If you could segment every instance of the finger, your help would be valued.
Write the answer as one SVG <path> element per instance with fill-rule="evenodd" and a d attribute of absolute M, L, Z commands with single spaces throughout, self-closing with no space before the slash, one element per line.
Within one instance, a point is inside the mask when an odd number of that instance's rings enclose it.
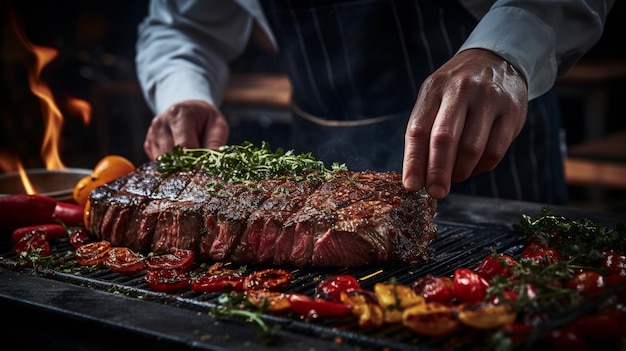
<path fill-rule="evenodd" d="M 228 124 L 219 111 L 216 111 L 217 116 L 212 118 L 210 123 L 206 126 L 204 132 L 202 142 L 203 147 L 211 149 L 216 150 L 220 147 L 226 144 L 228 138 L 229 132 L 229 128 Z"/>
<path fill-rule="evenodd" d="M 202 125 L 198 125 L 198 118 L 194 115 L 197 111 L 191 111 L 188 109 L 176 108 L 168 120 L 168 125 L 171 135 L 172 141 L 174 145 L 179 145 L 185 148 L 196 148 L 200 147 L 200 143 L 198 135 L 204 126 Z"/>
<path fill-rule="evenodd" d="M 472 174 L 479 174 L 485 172 L 491 171 L 498 165 L 505 155 L 514 138 L 519 134 L 519 130 L 510 128 L 508 119 L 503 118 L 499 118 L 495 120 L 491 129 L 491 133 L 481 157 L 478 161 Z"/>
<path fill-rule="evenodd" d="M 171 134 L 169 132 L 169 128 L 163 123 L 161 118 L 156 117 L 151 123 L 146 136 L 144 144 L 144 150 L 149 159 L 154 160 L 163 153 L 171 150 L 174 146 Z"/>
<path fill-rule="evenodd" d="M 439 199 L 444 197 L 449 193 L 452 173 L 457 156 L 458 146 L 463 130 L 467 113 L 467 108 L 463 105 L 454 104 L 452 101 L 459 101 L 455 98 L 451 99 L 446 98 L 442 102 L 441 108 L 435 120 L 431 134 L 428 165 L 426 177 L 426 191 L 433 197 Z"/>
<path fill-rule="evenodd" d="M 427 83 L 422 88 L 410 116 L 405 134 L 405 142 L 403 160 L 403 184 L 406 189 L 410 191 L 416 191 L 422 189 L 426 183 L 426 171 L 428 163 L 429 153 L 430 133 L 439 108 L 441 98 L 435 94 L 428 93 Z"/>
<path fill-rule="evenodd" d="M 483 156 L 492 131 L 491 131 L 494 118 L 490 117 L 494 112 L 489 109 L 490 104 L 484 104 L 477 106 L 471 106 L 468 112 L 463 132 L 459 141 L 455 165 L 454 166 L 451 181 L 458 182 L 465 180 L 474 173 L 475 168 Z"/>

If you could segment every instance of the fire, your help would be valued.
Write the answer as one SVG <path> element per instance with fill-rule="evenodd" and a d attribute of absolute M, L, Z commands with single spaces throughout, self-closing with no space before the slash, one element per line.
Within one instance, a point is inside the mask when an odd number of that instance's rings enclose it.
<path fill-rule="evenodd" d="M 42 80 L 42 70 L 58 56 L 58 50 L 54 48 L 34 45 L 28 39 L 19 27 L 12 12 L 9 17 L 15 34 L 18 41 L 26 50 L 35 56 L 35 64 L 29 69 L 28 76 L 29 85 L 33 94 L 38 97 L 41 103 L 41 108 L 45 123 L 45 127 L 40 154 L 47 170 L 66 169 L 59 155 L 59 147 L 61 143 L 62 129 L 64 122 L 63 114 L 55 102 L 54 96 L 48 84 Z M 73 97 L 68 97 L 65 106 L 71 114 L 80 115 L 85 126 L 91 122 L 91 105 L 86 101 Z M 19 159 L 0 157 L 0 167 L 6 170 L 18 170 L 27 193 L 35 192 Z"/>
<path fill-rule="evenodd" d="M 19 174 L 24 188 L 27 195 L 28 194 L 35 194 L 36 192 L 21 163 L 21 162 L 17 161 L 17 165 Z"/>

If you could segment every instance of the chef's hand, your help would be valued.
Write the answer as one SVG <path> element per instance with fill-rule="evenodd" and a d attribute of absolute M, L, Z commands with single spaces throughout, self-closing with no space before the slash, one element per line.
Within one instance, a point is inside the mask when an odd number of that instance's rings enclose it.
<path fill-rule="evenodd" d="M 424 187 L 431 196 L 438 199 L 446 197 L 450 190 L 451 182 L 463 181 L 472 175 L 493 170 L 503 157 L 514 139 L 520 132 L 525 122 L 528 105 L 527 85 L 523 76 L 500 56 L 482 49 L 468 49 L 456 55 L 425 80 L 421 88 L 407 126 L 405 141 L 403 172 L 403 183 L 408 190 L 415 191 Z"/>
<path fill-rule="evenodd" d="M 204 101 L 196 100 L 188 100 L 173 105 L 165 111 L 157 115 L 152 121 L 147 133 L 144 144 L 144 149 L 150 160 L 154 160 L 163 153 L 172 151 L 174 146 L 178 145 L 188 148 L 205 148 L 216 149 L 226 143 L 229 133 L 229 127 L 226 120 L 217 107 Z"/>

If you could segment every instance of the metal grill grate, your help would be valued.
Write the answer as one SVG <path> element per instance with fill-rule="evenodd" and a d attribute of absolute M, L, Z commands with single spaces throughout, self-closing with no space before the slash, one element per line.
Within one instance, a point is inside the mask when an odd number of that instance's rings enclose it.
<path fill-rule="evenodd" d="M 522 247 L 523 235 L 504 227 L 481 225 L 469 225 L 436 220 L 440 238 L 431 246 L 436 259 L 431 263 L 420 266 L 330 268 L 308 268 L 292 270 L 292 282 L 287 291 L 306 294 L 311 296 L 319 279 L 338 274 L 350 274 L 360 279 L 361 285 L 365 288 L 372 288 L 375 283 L 388 281 L 393 278 L 400 283 L 408 284 L 427 273 L 438 275 L 449 275 L 458 267 L 474 267 L 492 249 L 512 255 L 518 254 Z M 442 339 L 422 338 L 400 325 L 386 325 L 376 328 L 365 330 L 359 327 L 356 320 L 351 317 L 346 318 L 304 321 L 287 315 L 264 315 L 266 322 L 278 324 L 282 329 L 326 339 L 330 343 L 339 338 L 345 343 L 360 347 L 392 350 L 457 349 L 475 342 L 475 335 L 460 335 Z M 144 274 L 125 275 L 103 268 L 78 274 L 54 268 L 41 271 L 39 275 L 46 278 L 93 289 L 166 304 L 200 312 L 207 312 L 217 304 L 217 298 L 221 293 L 198 293 L 190 290 L 167 293 L 161 293 L 150 290 L 143 278 Z M 18 269 L 18 256 L 10 250 L 11 243 L 1 242 L 0 249 L 3 253 L 0 262 L 1 266 L 7 269 Z M 69 243 L 59 242 L 53 246 L 54 257 L 58 257 L 57 265 L 63 262 L 70 263 L 74 260 Z M 248 271 L 268 268 L 268 265 L 249 266 Z"/>

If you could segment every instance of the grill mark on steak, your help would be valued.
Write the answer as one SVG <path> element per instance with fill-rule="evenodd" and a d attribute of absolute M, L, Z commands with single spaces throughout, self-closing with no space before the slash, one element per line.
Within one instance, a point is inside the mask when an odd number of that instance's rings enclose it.
<path fill-rule="evenodd" d="M 158 188 L 154 189 L 150 196 L 150 207 L 151 211 L 142 212 L 139 216 L 147 216 L 146 221 L 150 222 L 155 220 L 154 230 L 152 236 L 152 242 L 150 249 L 154 252 L 160 253 L 169 251 L 172 247 L 195 249 L 197 239 L 197 235 L 188 235 L 184 232 L 187 228 L 192 229 L 197 233 L 198 229 L 192 218 L 183 218 L 182 213 L 183 208 L 178 200 L 180 194 L 185 189 L 193 175 L 193 172 L 181 172 L 170 176 L 162 180 Z M 152 218 L 156 215 L 156 220 Z"/>
<path fill-rule="evenodd" d="M 95 236 L 113 238 L 112 245 L 122 244 L 136 250 L 164 252 L 173 247 L 194 249 L 198 258 L 246 264 L 266 262 L 279 265 L 312 266 L 349 266 L 392 263 L 398 261 L 411 264 L 430 259 L 429 246 L 438 236 L 433 220 L 437 203 L 424 192 L 409 193 L 403 188 L 400 174 L 391 172 L 338 172 L 328 180 L 300 181 L 273 179 L 243 183 L 228 183 L 199 171 L 175 173 L 162 180 L 152 162 L 112 184 L 97 189 L 90 195 L 93 208 L 89 229 Z M 128 224 L 116 223 L 125 220 Z"/>
<path fill-rule="evenodd" d="M 126 177 L 122 177 L 95 189 L 90 194 L 90 220 L 87 229 L 99 239 L 109 241 L 123 247 L 127 241 L 126 235 L 129 225 L 133 220 L 133 213 L 142 208 L 150 192 L 160 184 L 161 179 L 155 164 L 148 163 L 137 168 L 137 170 Z"/>

